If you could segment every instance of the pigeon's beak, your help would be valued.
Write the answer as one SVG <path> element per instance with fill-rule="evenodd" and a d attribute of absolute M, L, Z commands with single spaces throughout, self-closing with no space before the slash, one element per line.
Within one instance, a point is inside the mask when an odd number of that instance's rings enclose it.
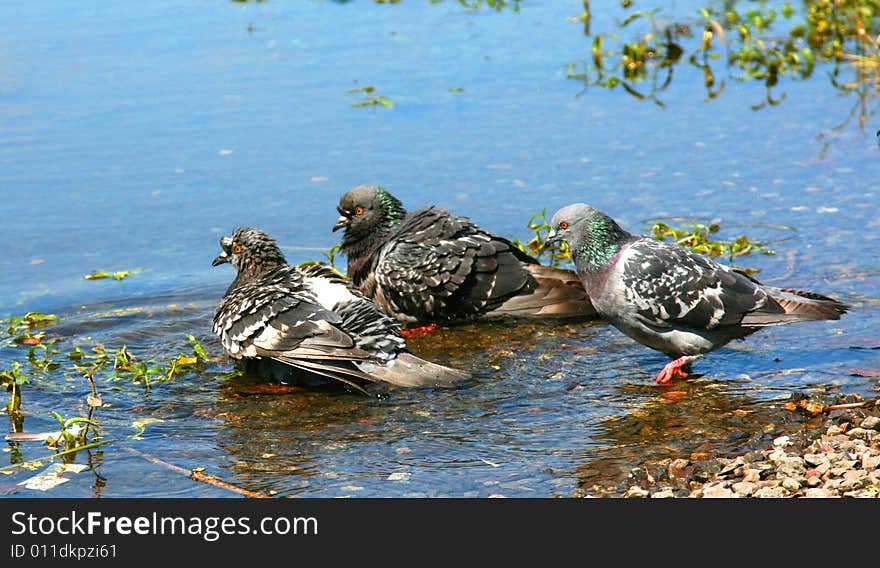
<path fill-rule="evenodd" d="M 223 252 L 215 258 L 212 262 L 212 266 L 219 266 L 220 264 L 227 263 L 231 260 L 229 256 L 224 250 Z"/>
<path fill-rule="evenodd" d="M 547 235 L 545 241 L 545 247 L 558 242 L 561 239 L 557 235 L 556 231 L 551 229 Z"/>
<path fill-rule="evenodd" d="M 221 236 L 219 242 L 222 250 L 221 254 L 216 257 L 212 262 L 212 266 L 216 267 L 221 264 L 230 262 L 230 256 L 229 254 L 231 250 L 233 239 L 227 236 Z"/>
<path fill-rule="evenodd" d="M 352 220 L 348 217 L 344 216 L 340 216 L 335 225 L 333 226 L 332 231 L 335 232 L 338 230 L 348 226 Z"/>

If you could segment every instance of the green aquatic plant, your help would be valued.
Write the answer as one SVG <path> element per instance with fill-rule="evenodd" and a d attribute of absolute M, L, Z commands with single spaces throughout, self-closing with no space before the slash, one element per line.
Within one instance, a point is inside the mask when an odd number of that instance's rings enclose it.
<path fill-rule="evenodd" d="M 56 340 L 47 340 L 44 332 L 33 332 L 36 330 L 56 324 L 59 319 L 57 315 L 38 312 L 28 312 L 23 316 L 14 316 L 4 320 L 0 320 L 0 345 L 14 346 L 27 345 L 32 345 L 45 342 L 51 344 Z"/>
<path fill-rule="evenodd" d="M 346 274 L 335 265 L 336 258 L 342 243 L 337 243 L 326 252 L 322 253 L 324 260 L 320 260 L 308 259 L 296 265 L 299 268 L 303 268 L 316 265 L 322 266 L 326 266 L 333 270 L 336 274 L 343 278 L 347 278 Z"/>
<path fill-rule="evenodd" d="M 769 255 L 776 254 L 764 243 L 750 240 L 745 234 L 731 240 L 712 238 L 720 231 L 720 226 L 714 223 L 708 225 L 696 222 L 691 222 L 685 226 L 674 227 L 662 222 L 656 222 L 649 229 L 652 237 L 658 240 L 668 240 L 702 254 L 712 258 L 724 256 L 733 267 L 735 257 L 749 254 L 753 252 Z M 755 269 L 736 267 L 750 274 L 757 273 Z"/>
<path fill-rule="evenodd" d="M 89 418 L 79 416 L 70 418 L 65 418 L 58 412 L 53 410 L 49 412 L 58 420 L 60 428 L 60 435 L 57 439 L 49 438 L 45 442 L 51 447 L 56 447 L 62 450 L 72 450 L 86 444 L 89 427 L 92 427 L 93 435 L 97 437 L 97 432 L 98 424 Z"/>
<path fill-rule="evenodd" d="M 700 8 L 694 16 L 663 19 L 661 10 L 631 10 L 634 3 L 621 2 L 624 18 L 617 24 L 618 30 L 590 33 L 591 4 L 584 0 L 584 11 L 578 19 L 584 23 L 584 34 L 591 38 L 589 56 L 566 66 L 566 76 L 583 82 L 586 87 L 621 88 L 634 97 L 664 106 L 659 96 L 671 83 L 675 67 L 685 62 L 701 71 L 708 101 L 724 92 L 727 81 L 761 81 L 766 88 L 765 99 L 752 105 L 754 110 L 777 105 L 785 99 L 785 92 L 777 93 L 782 80 L 798 81 L 810 78 L 818 63 L 833 63 L 832 84 L 844 92 L 856 92 L 859 96 L 859 125 L 863 126 L 869 113 L 863 99 L 876 96 L 877 71 L 880 67 L 879 33 L 880 29 L 880 0 L 806 0 L 796 7 L 789 2 L 770 5 L 764 2 L 731 0 L 720 6 L 710 5 Z M 840 81 L 840 76 L 848 71 L 852 79 Z"/>
<path fill-rule="evenodd" d="M 96 270 L 82 277 L 87 280 L 108 279 L 111 279 L 119 281 L 137 273 L 142 271 L 142 269 L 135 269 L 133 270 L 115 271 L 115 272 Z"/>
<path fill-rule="evenodd" d="M 0 385 L 5 385 L 9 398 L 6 405 L 6 411 L 13 428 L 13 432 L 22 432 L 23 426 L 24 414 L 21 409 L 21 389 L 22 385 L 29 383 L 28 377 L 21 372 L 21 365 L 13 360 L 11 369 L 0 371 Z"/>
<path fill-rule="evenodd" d="M 396 104 L 392 100 L 384 96 L 375 94 L 375 87 L 371 85 L 367 85 L 359 88 L 353 88 L 348 90 L 349 93 L 362 93 L 365 97 L 361 100 L 350 105 L 353 107 L 380 106 L 388 107 L 392 107 Z"/>

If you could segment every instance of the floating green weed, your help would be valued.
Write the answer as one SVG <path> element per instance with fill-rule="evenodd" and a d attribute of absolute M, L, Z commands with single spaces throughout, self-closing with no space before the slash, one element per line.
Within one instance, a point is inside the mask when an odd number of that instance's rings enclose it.
<path fill-rule="evenodd" d="M 96 270 L 88 274 L 84 275 L 84 279 L 88 280 L 107 279 L 113 279 L 118 281 L 142 271 L 142 269 L 135 269 L 133 270 L 115 271 L 115 272 Z"/>
<path fill-rule="evenodd" d="M 658 240 L 668 240 L 697 252 L 713 258 L 725 256 L 732 266 L 736 257 L 749 254 L 753 252 L 770 255 L 776 253 L 767 247 L 765 243 L 750 240 L 745 234 L 731 240 L 711 238 L 721 230 L 718 224 L 705 224 L 692 222 L 683 227 L 674 227 L 662 222 L 656 222 L 650 228 L 651 236 Z M 746 268 L 742 271 L 752 274 L 758 271 Z"/>
<path fill-rule="evenodd" d="M 380 106 L 389 107 L 395 106 L 394 101 L 384 96 L 375 94 L 375 87 L 371 85 L 367 85 L 359 88 L 353 88 L 348 90 L 349 93 L 361 93 L 365 96 L 362 100 L 351 104 L 352 107 Z"/>

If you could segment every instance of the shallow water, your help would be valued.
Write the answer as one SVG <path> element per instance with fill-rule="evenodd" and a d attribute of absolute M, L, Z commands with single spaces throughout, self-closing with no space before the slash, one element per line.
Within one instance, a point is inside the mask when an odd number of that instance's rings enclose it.
<path fill-rule="evenodd" d="M 187 333 L 201 340 L 213 358 L 197 370 L 151 386 L 99 372 L 96 382 L 106 404 L 95 413 L 110 444 L 74 457 L 90 468 L 45 494 L 15 485 L 43 468 L 2 476 L 0 491 L 15 496 L 237 496 L 234 492 L 195 481 L 130 449 L 186 469 L 197 468 L 237 486 L 280 496 L 571 496 L 620 482 L 634 466 L 692 454 L 728 455 L 762 446 L 780 432 L 805 433 L 812 423 L 779 408 L 792 393 L 877 395 L 880 363 L 880 176 L 873 114 L 862 130 L 853 121 L 834 131 L 858 101 L 835 90 L 820 67 L 808 81 L 782 81 L 783 103 L 753 112 L 766 94 L 759 84 L 730 81 L 723 96 L 707 101 L 699 70 L 683 66 L 662 96 L 665 107 L 565 78 L 565 65 L 589 57 L 590 42 L 570 17 L 579 15 L 581 3 L 527 2 L 515 10 L 468 10 L 455 2 L 382 5 L 362 2 L 180 2 L 131 6 L 107 2 L 54 6 L 50 3 L 16 4 L 16 17 L 0 20 L 0 207 L 8 246 L 0 259 L 0 318 L 36 310 L 59 314 L 59 324 L 44 328 L 62 354 L 101 343 L 111 352 L 124 345 L 139 359 L 164 363 L 190 349 Z M 743 257 L 765 283 L 813 290 L 855 304 L 845 319 L 770 329 L 708 355 L 695 367 L 700 376 L 660 389 L 651 378 L 666 360 L 603 324 L 464 325 L 410 341 L 410 349 L 426 358 L 473 371 L 474 382 L 452 390 L 398 390 L 379 397 L 321 391 L 274 392 L 252 378 L 236 376 L 210 331 L 211 312 L 232 276 L 230 267 L 211 268 L 218 237 L 241 225 L 257 225 L 278 238 L 291 262 L 320 258 L 339 238 L 331 232 L 337 199 L 348 187 L 367 182 L 383 184 L 413 209 L 429 203 L 447 207 L 504 236 L 527 239 L 526 222 L 534 212 L 586 200 L 635 232 L 667 216 L 719 221 L 726 235 L 775 240 L 776 255 Z M 83 414 L 88 383 L 66 363 L 61 370 L 36 375 L 23 391 L 26 433 L 58 429 L 50 409 L 68 417 Z M 0 465 L 51 454 L 39 441 L 10 445 Z M 366 84 L 395 102 L 395 107 L 352 108 L 364 95 L 347 91 Z M 122 281 L 82 279 L 91 270 L 144 270 Z M 0 370 L 19 360 L 29 370 L 24 347 L 0 347 Z M 594 9 L 593 29 L 609 28 L 617 15 Z M 695 3 L 678 2 L 666 11 L 692 15 Z"/>

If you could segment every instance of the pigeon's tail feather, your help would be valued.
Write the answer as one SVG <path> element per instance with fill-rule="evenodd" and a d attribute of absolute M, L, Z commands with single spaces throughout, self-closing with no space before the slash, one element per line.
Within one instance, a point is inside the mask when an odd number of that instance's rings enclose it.
<path fill-rule="evenodd" d="M 361 385 L 376 381 L 370 375 L 348 366 L 344 366 L 346 362 L 334 361 L 321 361 L 310 359 L 276 358 L 276 360 L 301 370 L 309 372 L 338 381 L 363 394 L 368 394 Z"/>
<path fill-rule="evenodd" d="M 488 317 L 499 317 L 503 316 L 529 318 L 597 318 L 598 316 L 579 277 L 573 271 L 537 264 L 526 264 L 524 266 L 537 284 L 530 293 L 517 295 L 504 302 L 500 307 L 487 314 Z"/>
<path fill-rule="evenodd" d="M 380 364 L 368 362 L 357 363 L 359 369 L 372 377 L 374 381 L 380 381 L 403 387 L 449 387 L 472 378 L 470 373 L 433 363 L 419 358 L 409 352 L 401 352 L 388 364 Z"/>
<path fill-rule="evenodd" d="M 776 305 L 776 309 L 771 312 L 760 310 L 749 314 L 741 321 L 745 325 L 761 326 L 778 325 L 803 321 L 820 320 L 838 320 L 851 306 L 829 297 L 811 292 L 793 289 L 764 286 L 765 290 Z"/>

